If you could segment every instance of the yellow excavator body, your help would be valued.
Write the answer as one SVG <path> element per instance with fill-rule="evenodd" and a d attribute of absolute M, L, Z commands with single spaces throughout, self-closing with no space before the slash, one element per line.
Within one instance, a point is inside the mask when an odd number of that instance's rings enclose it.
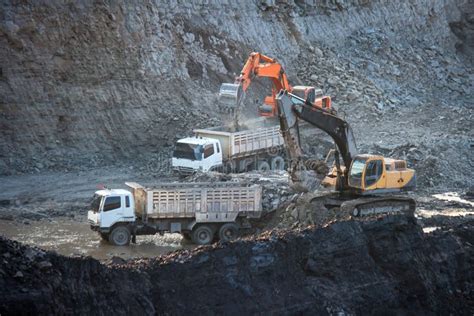
<path fill-rule="evenodd" d="M 359 192 L 365 194 L 369 194 L 397 192 L 414 189 L 416 182 L 415 170 L 407 168 L 406 161 L 397 159 L 387 158 L 377 155 L 357 155 L 354 159 L 350 167 L 348 174 L 349 186 Z M 325 187 L 336 187 L 337 177 L 338 171 L 335 165 L 321 183 Z M 342 165 L 340 173 L 345 174 L 345 169 Z"/>

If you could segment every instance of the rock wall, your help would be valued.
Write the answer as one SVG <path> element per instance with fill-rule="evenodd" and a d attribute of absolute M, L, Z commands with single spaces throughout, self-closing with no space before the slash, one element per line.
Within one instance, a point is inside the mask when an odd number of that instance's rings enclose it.
<path fill-rule="evenodd" d="M 221 81 L 229 81 L 239 70 L 249 51 L 258 51 L 277 57 L 285 64 L 291 79 L 297 83 L 296 73 L 301 62 L 302 47 L 319 43 L 343 50 L 347 37 L 362 28 L 384 28 L 393 39 L 424 40 L 454 52 L 456 47 L 470 45 L 464 38 L 466 23 L 472 23 L 472 16 L 459 9 L 465 2 L 460 0 L 434 0 L 398 1 L 373 0 L 287 1 L 147 1 L 138 3 L 126 1 L 12 1 L 2 1 L 0 13 L 0 173 L 31 172 L 48 168 L 65 170 L 79 166 L 83 168 L 125 161 L 130 163 L 149 160 L 170 146 L 177 137 L 187 135 L 192 128 L 217 124 L 220 118 L 215 115 L 216 94 Z M 450 30 L 454 27 L 456 35 Z"/>

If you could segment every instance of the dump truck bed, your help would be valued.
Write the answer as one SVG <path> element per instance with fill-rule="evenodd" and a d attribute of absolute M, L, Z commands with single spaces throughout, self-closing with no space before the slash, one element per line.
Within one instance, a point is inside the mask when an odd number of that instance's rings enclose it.
<path fill-rule="evenodd" d="M 191 218 L 195 218 L 197 222 L 226 222 L 233 221 L 239 216 L 250 218 L 260 218 L 262 210 L 262 202 L 261 204 L 262 191 L 261 187 L 257 185 L 228 182 L 216 182 L 214 183 L 165 183 L 157 184 L 150 188 L 146 188 L 136 183 L 125 183 L 131 190 L 134 196 L 136 213 L 137 217 L 144 219 Z"/>
<path fill-rule="evenodd" d="M 229 131 L 229 128 L 225 127 L 218 127 L 206 129 L 195 129 L 194 132 L 197 137 L 206 137 L 220 140 L 223 150 L 223 158 L 225 159 L 234 158 L 251 155 L 270 148 L 283 146 L 284 142 L 278 125 L 274 125 L 270 126 L 258 126 L 253 128 L 243 129 L 239 131 Z M 263 123 L 255 123 L 258 124 L 263 125 Z"/>

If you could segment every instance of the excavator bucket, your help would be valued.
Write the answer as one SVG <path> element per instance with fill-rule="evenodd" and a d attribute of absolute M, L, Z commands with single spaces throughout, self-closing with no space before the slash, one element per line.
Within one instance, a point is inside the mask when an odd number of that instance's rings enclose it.
<path fill-rule="evenodd" d="M 243 89 L 241 84 L 223 83 L 220 88 L 219 95 L 219 103 L 222 107 L 227 108 L 237 108 L 242 100 L 244 94 Z"/>

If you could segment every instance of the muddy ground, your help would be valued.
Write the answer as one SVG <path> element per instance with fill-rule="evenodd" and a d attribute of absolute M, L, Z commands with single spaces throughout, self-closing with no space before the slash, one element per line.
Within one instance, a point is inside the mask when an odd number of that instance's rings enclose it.
<path fill-rule="evenodd" d="M 247 233 L 259 233 L 266 230 L 302 227 L 315 223 L 308 221 L 310 212 L 294 212 L 298 199 L 305 199 L 300 193 L 294 192 L 288 187 L 286 172 L 264 174 L 252 173 L 236 175 L 198 174 L 184 180 L 168 172 L 157 178 L 146 173 L 127 168 L 115 167 L 80 172 L 60 173 L 48 173 L 2 177 L 0 183 L 0 230 L 3 236 L 28 244 L 37 246 L 68 256 L 91 256 L 102 261 L 107 261 L 114 257 L 129 258 L 158 256 L 178 249 L 194 247 L 183 241 L 180 235 L 176 234 L 160 236 L 138 236 L 136 245 L 126 248 L 110 246 L 91 230 L 87 221 L 87 212 L 90 200 L 98 185 L 103 184 L 113 188 L 125 188 L 124 181 L 134 181 L 145 184 L 160 181 L 243 181 L 261 184 L 264 189 L 263 205 L 265 214 L 262 220 L 254 224 L 256 228 Z M 417 213 L 418 223 L 427 231 L 470 220 L 474 217 L 474 198 L 471 192 L 437 192 L 421 190 L 410 194 L 417 200 Z"/>

